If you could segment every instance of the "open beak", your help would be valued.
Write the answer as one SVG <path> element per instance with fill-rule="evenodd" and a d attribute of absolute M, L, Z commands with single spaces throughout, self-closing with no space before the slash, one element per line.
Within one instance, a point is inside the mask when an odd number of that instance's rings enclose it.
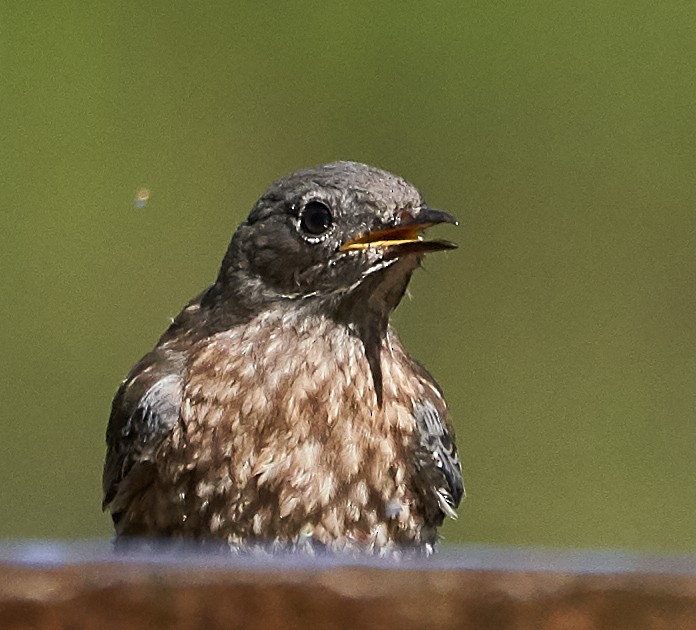
<path fill-rule="evenodd" d="M 339 251 L 347 251 L 364 250 L 370 248 L 384 249 L 393 248 L 394 255 L 399 256 L 410 253 L 422 253 L 456 248 L 457 244 L 444 240 L 424 240 L 421 232 L 435 224 L 448 223 L 457 225 L 458 221 L 449 213 L 424 206 L 420 210 L 415 218 L 409 214 L 405 220 L 393 227 L 373 231 L 348 241 L 340 246 Z"/>

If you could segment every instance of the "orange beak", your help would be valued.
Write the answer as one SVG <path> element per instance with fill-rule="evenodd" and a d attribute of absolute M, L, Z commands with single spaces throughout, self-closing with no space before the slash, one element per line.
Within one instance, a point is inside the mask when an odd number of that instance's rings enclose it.
<path fill-rule="evenodd" d="M 400 254 L 442 250 L 457 248 L 456 244 L 443 240 L 435 240 L 427 241 L 423 239 L 422 232 L 433 225 L 443 223 L 458 224 L 457 219 L 448 213 L 423 206 L 416 217 L 390 228 L 374 230 L 343 243 L 338 251 L 352 251 L 373 248 L 383 249 L 391 247 L 397 247 Z"/>

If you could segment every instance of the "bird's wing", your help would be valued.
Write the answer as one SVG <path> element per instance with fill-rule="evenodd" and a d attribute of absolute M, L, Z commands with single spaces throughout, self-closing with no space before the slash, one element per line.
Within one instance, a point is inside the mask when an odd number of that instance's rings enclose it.
<path fill-rule="evenodd" d="M 413 407 L 417 430 L 416 466 L 426 490 L 435 495 L 440 513 L 454 518 L 457 516 L 455 510 L 464 495 L 464 489 L 460 462 L 454 440 L 454 433 L 442 397 L 420 401 Z"/>
<path fill-rule="evenodd" d="M 110 510 L 115 523 L 134 495 L 154 479 L 154 459 L 157 449 L 178 422 L 182 395 L 182 361 L 175 355 L 159 350 L 155 350 L 143 358 L 134 368 L 120 387 L 114 398 L 106 436 L 107 450 L 103 474 L 103 508 Z"/>
<path fill-rule="evenodd" d="M 412 411 L 415 422 L 415 429 L 412 444 L 412 459 L 415 470 L 414 480 L 418 493 L 423 497 L 426 507 L 426 521 L 440 526 L 446 515 L 456 519 L 456 508 L 465 494 L 460 462 L 456 447 L 454 431 L 442 391 L 435 380 L 425 367 L 405 351 L 394 331 L 390 328 L 388 334 L 390 348 L 397 360 L 407 364 L 409 369 L 422 384 L 422 395 L 414 402 Z"/>

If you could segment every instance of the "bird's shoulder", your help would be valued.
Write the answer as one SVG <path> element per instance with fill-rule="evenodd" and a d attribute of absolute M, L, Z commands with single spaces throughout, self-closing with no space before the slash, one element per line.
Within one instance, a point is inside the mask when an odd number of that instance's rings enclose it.
<path fill-rule="evenodd" d="M 108 506 L 113 513 L 118 511 L 120 502 L 114 500 L 137 480 L 139 486 L 146 482 L 147 473 L 152 467 L 157 448 L 175 425 L 179 417 L 184 366 L 183 354 L 156 347 L 140 360 L 121 384 L 113 400 L 106 436 L 107 452 L 103 474 L 104 508 Z"/>
<path fill-rule="evenodd" d="M 103 505 L 115 515 L 133 493 L 147 483 L 154 473 L 154 459 L 157 449 L 170 433 L 179 419 L 185 375 L 191 352 L 207 333 L 207 318 L 201 303 L 205 292 L 186 304 L 161 337 L 154 348 L 140 359 L 122 382 L 113 399 L 106 435 L 107 450 L 103 473 Z"/>

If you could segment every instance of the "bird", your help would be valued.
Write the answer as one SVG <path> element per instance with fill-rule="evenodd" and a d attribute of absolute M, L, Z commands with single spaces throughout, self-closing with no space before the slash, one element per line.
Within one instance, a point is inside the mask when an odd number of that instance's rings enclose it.
<path fill-rule="evenodd" d="M 465 491 L 453 427 L 442 390 L 427 370 L 406 352 L 389 318 L 405 294 L 410 278 L 428 253 L 456 248 L 450 241 L 424 239 L 423 231 L 436 224 L 458 224 L 453 215 L 427 206 L 419 190 L 397 175 L 362 163 L 342 161 L 296 171 L 271 184 L 233 234 L 215 282 L 186 305 L 151 350 L 138 361 L 121 384 L 113 400 L 106 435 L 102 508 L 111 514 L 117 540 L 215 541 L 232 548 L 314 549 L 380 554 L 399 549 L 432 554 L 445 517 L 453 517 Z"/>

